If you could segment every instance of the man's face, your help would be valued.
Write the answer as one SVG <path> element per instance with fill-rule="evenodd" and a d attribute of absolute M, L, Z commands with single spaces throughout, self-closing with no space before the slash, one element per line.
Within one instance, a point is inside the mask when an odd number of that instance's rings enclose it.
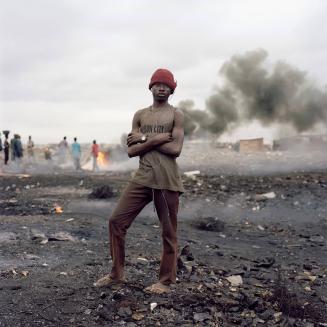
<path fill-rule="evenodd" d="M 161 83 L 155 83 L 152 87 L 151 89 L 154 99 L 158 101 L 166 101 L 169 97 L 171 94 L 171 88 L 165 84 Z"/>

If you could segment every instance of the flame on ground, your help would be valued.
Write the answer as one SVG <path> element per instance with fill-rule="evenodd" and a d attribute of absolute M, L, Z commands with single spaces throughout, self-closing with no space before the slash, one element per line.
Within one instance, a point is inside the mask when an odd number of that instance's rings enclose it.
<path fill-rule="evenodd" d="M 58 206 L 55 206 L 55 211 L 58 215 L 59 214 L 63 213 L 63 211 L 62 207 Z"/>
<path fill-rule="evenodd" d="M 104 166 L 108 164 L 108 160 L 107 156 L 105 152 L 100 151 L 98 154 L 97 161 L 98 165 L 100 166 Z"/>

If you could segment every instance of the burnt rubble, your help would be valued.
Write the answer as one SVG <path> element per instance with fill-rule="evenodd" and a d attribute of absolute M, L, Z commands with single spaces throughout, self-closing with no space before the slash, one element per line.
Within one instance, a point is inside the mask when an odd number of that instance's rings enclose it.
<path fill-rule="evenodd" d="M 126 283 L 99 289 L 92 287 L 95 280 L 107 273 L 111 266 L 108 249 L 107 221 L 118 197 L 101 200 L 89 198 L 91 192 L 106 184 L 118 194 L 126 184 L 128 176 L 87 176 L 59 175 L 54 178 L 50 176 L 32 176 L 24 178 L 1 176 L 0 203 L 0 302 L 1 306 L 0 325 L 9 326 L 196 326 L 327 326 L 327 274 L 326 243 L 327 235 L 326 172 L 292 173 L 261 176 L 211 175 L 197 174 L 195 178 L 183 177 L 186 191 L 180 199 L 178 279 L 168 294 L 158 295 L 145 293 L 144 288 L 156 281 L 159 267 L 161 246 L 160 225 L 151 206 L 145 209 L 135 221 L 128 232 L 126 248 Z M 57 205 L 64 210 L 57 215 L 52 209 Z M 275 196 L 261 197 L 273 192 Z"/>
<path fill-rule="evenodd" d="M 114 192 L 112 188 L 108 185 L 103 185 L 96 188 L 89 194 L 89 198 L 105 199 L 110 198 L 114 196 Z"/>

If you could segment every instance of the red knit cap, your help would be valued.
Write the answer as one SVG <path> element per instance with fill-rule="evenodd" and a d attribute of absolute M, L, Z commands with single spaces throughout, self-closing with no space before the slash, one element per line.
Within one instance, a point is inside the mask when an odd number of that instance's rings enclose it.
<path fill-rule="evenodd" d="M 155 83 L 160 83 L 165 84 L 171 88 L 173 93 L 177 85 L 176 80 L 175 82 L 173 74 L 168 70 L 166 69 L 157 69 L 152 76 L 151 79 L 149 86 L 149 88 L 150 90 Z"/>

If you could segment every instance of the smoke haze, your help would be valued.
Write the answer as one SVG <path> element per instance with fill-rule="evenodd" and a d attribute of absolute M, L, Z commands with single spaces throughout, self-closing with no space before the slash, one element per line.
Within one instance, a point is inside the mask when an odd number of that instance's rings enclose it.
<path fill-rule="evenodd" d="M 327 121 L 327 94 L 314 85 L 308 78 L 305 72 L 284 62 L 279 61 L 272 65 L 268 65 L 268 53 L 262 48 L 239 55 L 235 55 L 223 64 L 219 72 L 222 82 L 222 86 L 215 89 L 214 93 L 206 100 L 206 107 L 204 111 L 197 110 L 197 116 L 202 115 L 201 119 L 197 118 L 202 127 L 219 136 L 225 132 L 237 127 L 240 123 L 257 121 L 264 126 L 281 125 L 295 129 L 298 133 L 311 130 L 319 123 Z M 180 103 L 187 115 L 187 124 L 191 125 L 190 119 L 194 118 L 194 110 L 185 104 L 192 104 L 191 99 Z"/>

